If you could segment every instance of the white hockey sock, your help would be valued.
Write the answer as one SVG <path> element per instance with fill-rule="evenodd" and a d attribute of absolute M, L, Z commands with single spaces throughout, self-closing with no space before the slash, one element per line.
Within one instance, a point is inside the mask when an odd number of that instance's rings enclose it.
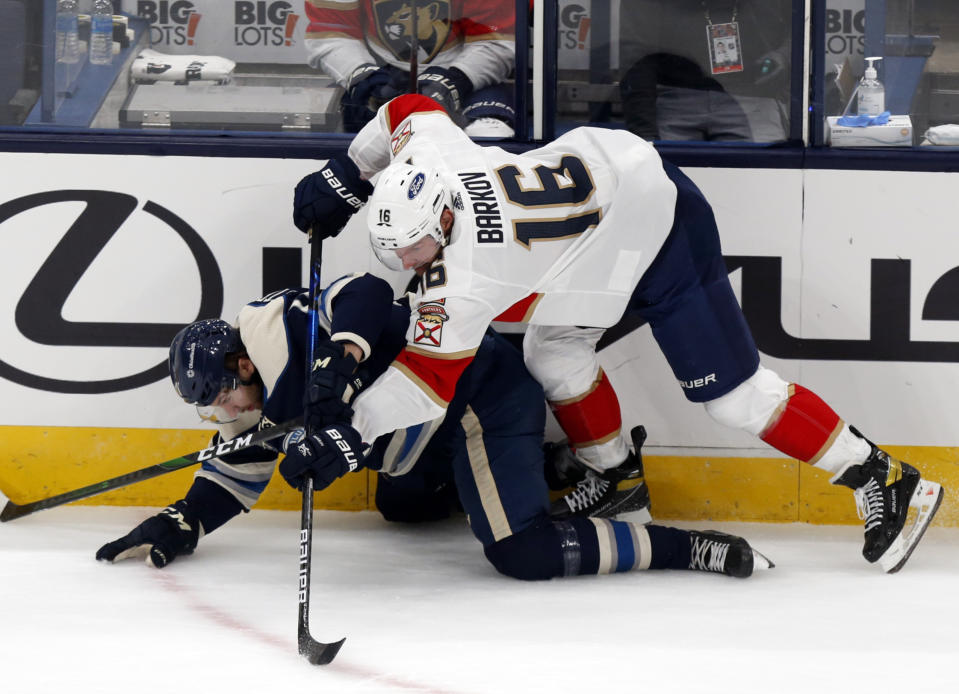
<path fill-rule="evenodd" d="M 830 447 L 814 465 L 814 467 L 833 473 L 832 481 L 838 478 L 850 465 L 864 463 L 871 451 L 869 443 L 864 439 L 852 433 L 848 424 L 844 423 L 841 431 Z"/>
<path fill-rule="evenodd" d="M 624 434 L 621 430 L 613 439 L 600 444 L 581 447 L 576 449 L 577 456 L 587 465 L 594 470 L 600 473 L 618 466 L 625 461 L 629 453 L 629 448 Z"/>

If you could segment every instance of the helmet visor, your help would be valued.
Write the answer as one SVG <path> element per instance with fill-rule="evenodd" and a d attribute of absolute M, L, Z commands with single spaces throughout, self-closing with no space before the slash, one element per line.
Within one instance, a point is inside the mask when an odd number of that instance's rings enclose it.
<path fill-rule="evenodd" d="M 222 407 L 210 405 L 210 406 L 198 406 L 196 408 L 198 414 L 202 420 L 215 424 L 222 424 L 234 422 L 239 418 L 239 414 L 230 414 L 227 410 Z"/>
<path fill-rule="evenodd" d="M 432 235 L 427 235 L 410 245 L 403 248 L 394 248 L 388 249 L 380 247 L 374 243 L 373 248 L 378 259 L 388 268 L 395 271 L 414 270 L 428 265 L 436 258 L 440 245 Z"/>
<path fill-rule="evenodd" d="M 234 399 L 237 393 L 237 383 L 234 379 L 231 385 L 226 383 L 209 405 L 197 404 L 196 408 L 199 415 L 204 420 L 219 424 L 232 422 L 237 420 L 242 409 L 241 403 L 237 403 Z"/>

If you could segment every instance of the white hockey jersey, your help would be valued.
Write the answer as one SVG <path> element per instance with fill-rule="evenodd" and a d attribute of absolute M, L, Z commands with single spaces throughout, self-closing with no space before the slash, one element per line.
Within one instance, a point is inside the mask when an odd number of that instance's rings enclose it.
<path fill-rule="evenodd" d="M 611 327 L 621 318 L 635 285 L 652 262 L 671 229 L 677 192 L 663 169 L 659 155 L 651 145 L 627 131 L 578 127 L 544 147 L 519 155 L 473 143 L 433 101 L 415 94 L 394 99 L 356 136 L 349 153 L 366 178 L 386 167 L 393 159 L 438 169 L 452 193 L 455 218 L 450 243 L 421 279 L 421 292 L 414 300 L 406 347 L 387 372 L 357 400 L 354 423 L 366 442 L 390 430 L 441 417 L 461 372 L 467 366 L 491 320 L 523 322 L 541 325 Z"/>

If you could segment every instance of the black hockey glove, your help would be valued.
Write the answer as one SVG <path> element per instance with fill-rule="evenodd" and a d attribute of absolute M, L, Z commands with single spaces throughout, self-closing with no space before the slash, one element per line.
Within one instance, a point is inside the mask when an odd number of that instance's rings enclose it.
<path fill-rule="evenodd" d="M 199 535 L 199 522 L 189 508 L 186 500 L 180 500 L 144 521 L 124 537 L 104 545 L 96 553 L 97 560 L 114 562 L 129 558 L 145 558 L 147 563 L 157 568 L 162 568 L 181 554 L 191 554 L 196 547 Z"/>
<path fill-rule="evenodd" d="M 282 446 L 286 456 L 279 466 L 280 473 L 289 484 L 296 489 L 301 490 L 305 478 L 312 478 L 314 490 L 318 491 L 326 488 L 340 477 L 363 466 L 362 442 L 358 432 L 349 425 L 336 425 L 327 427 L 307 436 L 303 429 L 298 429 L 284 437 Z"/>
<path fill-rule="evenodd" d="M 363 383 L 354 374 L 357 364 L 354 357 L 345 351 L 343 344 L 331 341 L 316 346 L 312 367 L 304 397 L 304 407 L 307 430 L 311 432 L 319 430 L 330 424 L 349 423 L 353 413 L 350 404 Z"/>
<path fill-rule="evenodd" d="M 341 100 L 344 128 L 345 132 L 357 132 L 376 115 L 378 108 L 391 99 L 402 94 L 397 84 L 397 70 L 389 66 L 380 67 L 370 64 L 356 71 Z"/>
<path fill-rule="evenodd" d="M 334 155 L 322 169 L 305 177 L 296 185 L 294 194 L 293 215 L 294 224 L 305 233 L 311 229 L 323 239 L 335 236 L 340 232 L 354 213 L 362 207 L 373 190 L 373 185 L 362 179 L 356 165 L 347 155 Z"/>
<path fill-rule="evenodd" d="M 467 76 L 459 69 L 453 68 L 430 67 L 419 76 L 417 83 L 419 93 L 433 99 L 446 109 L 451 116 L 457 116 L 465 100 L 473 90 L 473 85 Z"/>

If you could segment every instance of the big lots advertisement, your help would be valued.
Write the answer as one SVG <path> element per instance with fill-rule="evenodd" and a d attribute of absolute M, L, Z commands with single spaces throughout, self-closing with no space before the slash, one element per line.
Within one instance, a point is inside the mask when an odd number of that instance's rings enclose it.
<path fill-rule="evenodd" d="M 166 53 L 185 54 L 219 55 L 243 63 L 306 63 L 306 55 L 303 39 L 306 23 L 302 0 L 137 0 L 124 3 L 124 9 L 150 21 L 151 41 L 155 49 Z"/>

